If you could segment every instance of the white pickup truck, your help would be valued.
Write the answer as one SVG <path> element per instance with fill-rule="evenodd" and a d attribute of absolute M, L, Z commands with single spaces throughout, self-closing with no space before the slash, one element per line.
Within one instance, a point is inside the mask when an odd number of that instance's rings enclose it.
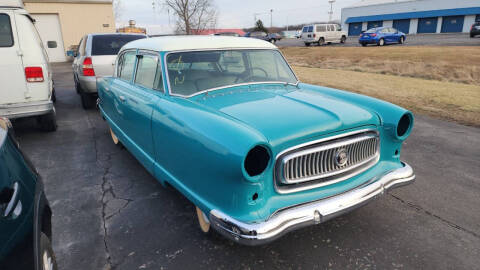
<path fill-rule="evenodd" d="M 312 25 L 307 25 L 303 27 L 301 37 L 302 41 L 304 42 L 307 47 L 314 43 L 319 45 L 323 45 L 327 43 L 345 43 L 348 34 L 344 31 L 342 31 L 340 26 L 336 24 L 314 24 Z"/>

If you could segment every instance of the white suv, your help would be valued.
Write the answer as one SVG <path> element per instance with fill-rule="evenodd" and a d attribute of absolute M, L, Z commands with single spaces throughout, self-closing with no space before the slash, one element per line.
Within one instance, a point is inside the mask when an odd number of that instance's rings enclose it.
<path fill-rule="evenodd" d="M 37 31 L 34 25 L 34 21 L 23 7 L 22 0 L 14 1 L 10 0 L 0 4 L 0 81 L 1 85 L 0 90 L 0 117 L 6 117 L 11 119 L 36 116 L 43 130 L 48 131 L 55 131 L 57 127 L 55 116 L 55 110 L 52 99 L 54 99 L 52 76 L 51 70 L 48 61 L 48 57 Z"/>
<path fill-rule="evenodd" d="M 308 25 L 303 27 L 301 37 L 306 46 L 310 46 L 313 43 L 320 45 L 327 43 L 345 43 L 348 34 L 344 31 L 342 31 L 340 26 L 336 24 L 315 24 L 313 25 Z"/>

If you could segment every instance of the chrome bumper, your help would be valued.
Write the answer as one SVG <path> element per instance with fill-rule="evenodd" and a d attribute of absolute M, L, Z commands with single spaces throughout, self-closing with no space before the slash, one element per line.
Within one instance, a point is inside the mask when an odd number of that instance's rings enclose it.
<path fill-rule="evenodd" d="M 380 177 L 374 178 L 362 185 L 354 189 L 338 195 L 331 197 L 278 211 L 265 221 L 260 223 L 246 223 L 236 220 L 221 212 L 215 209 L 210 211 L 209 217 L 212 227 L 226 237 L 245 245 L 260 245 L 274 240 L 290 231 L 312 225 L 321 223 L 350 211 L 364 205 L 382 194 L 386 191 L 400 186 L 409 184 L 413 182 L 415 178 L 413 170 L 408 164 L 404 163 L 404 167 L 392 171 Z"/>
<path fill-rule="evenodd" d="M 17 104 L 0 105 L 0 116 L 10 118 L 10 119 L 26 117 L 41 115 L 46 114 L 54 110 L 53 101 L 38 101 L 40 102 L 16 103 Z"/>

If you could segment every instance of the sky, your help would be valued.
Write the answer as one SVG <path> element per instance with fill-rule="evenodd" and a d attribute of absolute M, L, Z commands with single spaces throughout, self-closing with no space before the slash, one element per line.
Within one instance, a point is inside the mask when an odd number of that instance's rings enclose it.
<path fill-rule="evenodd" d="M 273 9 L 272 18 L 273 26 L 281 26 L 306 23 L 318 21 L 327 21 L 329 16 L 328 13 L 330 6 L 327 0 L 218 0 L 213 0 L 219 14 L 218 19 L 217 28 L 246 28 L 254 26 L 255 13 L 257 18 L 262 20 L 265 26 L 270 27 L 270 10 Z M 128 20 L 132 19 L 136 21 L 138 26 L 147 27 L 148 34 L 167 34 L 172 33 L 173 25 L 175 19 L 162 5 L 163 0 L 119 0 L 121 5 L 119 17 L 117 20 L 117 27 L 121 27 L 128 24 Z M 340 19 L 341 15 L 341 8 L 346 7 L 361 0 L 337 0 L 334 4 L 334 10 L 333 19 Z M 155 5 L 151 4 L 155 1 Z"/>

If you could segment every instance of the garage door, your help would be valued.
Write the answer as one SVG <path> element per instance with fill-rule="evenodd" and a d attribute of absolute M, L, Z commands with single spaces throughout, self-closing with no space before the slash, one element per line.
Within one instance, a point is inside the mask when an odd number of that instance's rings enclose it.
<path fill-rule="evenodd" d="M 362 23 L 351 23 L 349 24 L 349 28 L 348 35 L 351 36 L 357 36 L 361 34 L 362 28 Z"/>
<path fill-rule="evenodd" d="M 442 33 L 461 32 L 463 31 L 464 20 L 464 16 L 446 16 L 448 17 L 443 17 L 443 19 L 441 31 Z"/>
<path fill-rule="evenodd" d="M 48 54 L 50 62 L 62 62 L 66 61 L 65 51 L 63 41 L 61 30 L 60 22 L 58 14 L 32 14 L 32 16 L 36 21 L 36 26 L 41 37 Z"/>
<path fill-rule="evenodd" d="M 417 33 L 436 33 L 437 27 L 437 23 L 438 19 L 437 17 L 434 17 L 430 18 L 422 18 L 418 20 L 418 26 Z"/>
<path fill-rule="evenodd" d="M 410 19 L 405 19 L 403 20 L 394 20 L 393 23 L 393 28 L 394 28 L 401 32 L 408 34 L 410 29 Z"/>
<path fill-rule="evenodd" d="M 367 30 L 372 28 L 381 27 L 383 26 L 383 21 L 370 21 L 372 22 L 368 22 L 367 26 Z"/>

